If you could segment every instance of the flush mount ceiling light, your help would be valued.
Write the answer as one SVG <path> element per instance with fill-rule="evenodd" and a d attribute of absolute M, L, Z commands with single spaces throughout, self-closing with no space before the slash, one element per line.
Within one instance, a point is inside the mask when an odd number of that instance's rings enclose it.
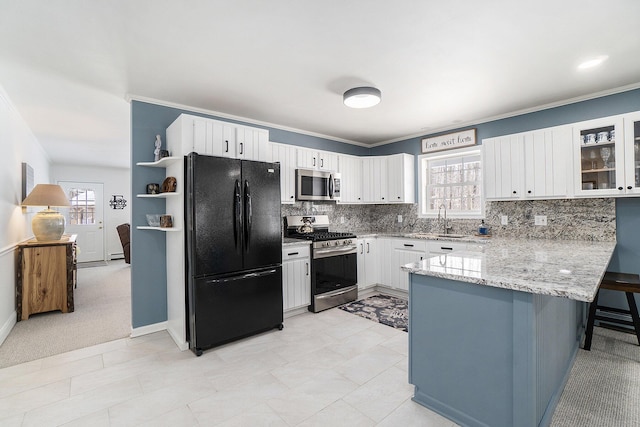
<path fill-rule="evenodd" d="M 592 68 L 597 66 L 601 64 L 606 60 L 608 59 L 608 55 L 601 55 L 601 56 L 587 60 L 578 65 L 578 70 L 584 70 Z"/>
<path fill-rule="evenodd" d="M 381 91 L 373 87 L 357 87 L 346 91 L 343 96 L 343 101 L 346 106 L 353 108 L 368 108 L 377 105 L 381 99 Z"/>

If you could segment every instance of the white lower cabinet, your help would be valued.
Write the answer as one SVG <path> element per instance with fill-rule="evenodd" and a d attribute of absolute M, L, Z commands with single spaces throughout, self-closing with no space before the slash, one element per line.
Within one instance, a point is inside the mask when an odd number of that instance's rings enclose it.
<path fill-rule="evenodd" d="M 304 246 L 283 246 L 282 259 L 283 302 L 283 309 L 285 312 L 294 309 L 309 306 L 311 301 L 310 250 L 309 244 Z"/>
<path fill-rule="evenodd" d="M 403 265 L 419 261 L 423 259 L 427 256 L 427 241 L 418 239 L 393 239 L 390 246 L 390 258 L 391 268 L 389 274 L 390 282 L 385 284 L 391 287 L 399 290 L 408 291 L 409 274 L 401 269 Z"/>
<path fill-rule="evenodd" d="M 433 256 L 437 255 L 450 253 L 456 251 L 463 251 L 467 249 L 468 244 L 464 242 L 440 241 L 428 241 L 427 250 L 429 256 Z"/>
<path fill-rule="evenodd" d="M 378 239 L 374 238 L 366 238 L 362 239 L 358 239 L 357 270 L 358 284 L 358 289 L 361 290 L 371 287 L 381 282 L 381 252 L 378 245 Z"/>

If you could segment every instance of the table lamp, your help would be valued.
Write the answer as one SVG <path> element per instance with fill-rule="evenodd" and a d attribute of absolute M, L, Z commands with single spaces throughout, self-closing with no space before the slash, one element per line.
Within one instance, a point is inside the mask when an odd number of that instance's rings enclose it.
<path fill-rule="evenodd" d="M 46 206 L 48 208 L 39 212 L 32 218 L 32 230 L 37 241 L 53 241 L 60 240 L 65 228 L 65 217 L 57 211 L 51 209 L 52 206 L 57 207 L 61 207 L 70 206 L 70 203 L 61 187 L 54 184 L 37 184 L 36 186 L 22 202 L 22 206 Z"/>

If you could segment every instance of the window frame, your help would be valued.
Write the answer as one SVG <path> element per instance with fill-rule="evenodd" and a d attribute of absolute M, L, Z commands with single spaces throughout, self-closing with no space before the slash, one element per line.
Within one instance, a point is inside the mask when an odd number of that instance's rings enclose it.
<path fill-rule="evenodd" d="M 429 211 L 428 207 L 429 203 L 429 198 L 427 194 L 427 190 L 429 183 L 428 163 L 449 158 L 478 155 L 480 159 L 481 178 L 479 182 L 480 190 L 480 210 L 467 212 L 453 211 L 447 210 L 447 218 L 462 219 L 485 219 L 484 171 L 483 152 L 481 145 L 474 145 L 474 146 L 432 153 L 423 154 L 418 156 L 418 217 L 423 218 L 438 218 L 438 211 Z"/>

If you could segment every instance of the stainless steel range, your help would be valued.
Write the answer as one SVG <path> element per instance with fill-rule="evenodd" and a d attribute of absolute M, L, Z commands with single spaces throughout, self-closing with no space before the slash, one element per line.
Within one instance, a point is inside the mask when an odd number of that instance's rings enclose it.
<path fill-rule="evenodd" d="M 357 250 L 356 237 L 353 233 L 335 232 L 329 232 L 329 219 L 327 215 L 310 215 L 306 216 L 285 216 L 285 237 L 312 240 L 311 285 L 311 303 L 309 310 L 313 312 L 319 312 L 357 299 Z"/>

